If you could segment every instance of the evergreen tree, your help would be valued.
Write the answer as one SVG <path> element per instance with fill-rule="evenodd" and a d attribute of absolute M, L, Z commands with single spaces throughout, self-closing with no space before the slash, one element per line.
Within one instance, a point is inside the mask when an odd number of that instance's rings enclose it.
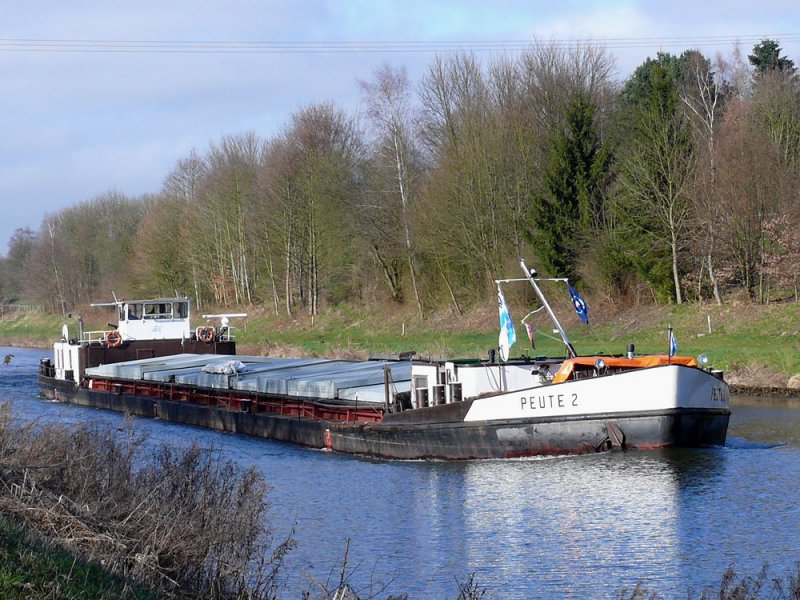
<path fill-rule="evenodd" d="M 608 154 L 601 141 L 596 125 L 596 107 L 587 94 L 578 91 L 567 106 L 565 125 L 552 136 L 549 145 L 549 165 L 545 174 L 546 191 L 534 216 L 538 242 L 536 246 L 538 257 L 545 269 L 553 275 L 567 277 L 574 280 L 578 279 L 578 261 L 593 231 L 597 229 L 602 221 L 603 205 L 603 192 L 607 179 L 609 164 Z"/>
<path fill-rule="evenodd" d="M 776 40 L 765 39 L 754 46 L 753 53 L 748 56 L 750 64 L 754 66 L 757 76 L 776 71 L 789 74 L 794 74 L 795 70 L 794 62 L 785 56 L 780 56 L 781 48 Z"/>

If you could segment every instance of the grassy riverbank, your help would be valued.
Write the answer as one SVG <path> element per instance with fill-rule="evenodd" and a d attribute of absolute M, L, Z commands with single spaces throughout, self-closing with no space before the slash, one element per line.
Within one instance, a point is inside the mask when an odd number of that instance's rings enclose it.
<path fill-rule="evenodd" d="M 129 428 L 106 429 L 88 424 L 79 426 L 43 425 L 35 422 L 16 424 L 7 403 L 0 405 L 0 587 L 0 597 L 51 598 L 230 598 L 247 597 L 255 600 L 271 598 L 277 568 L 292 545 L 289 540 L 274 543 L 265 523 L 267 485 L 262 474 L 221 459 L 216 450 L 199 448 L 147 447 L 142 436 Z"/>
<path fill-rule="evenodd" d="M 564 318 L 565 325 L 579 353 L 624 353 L 628 343 L 634 343 L 638 353 L 665 352 L 667 326 L 674 326 L 682 355 L 707 354 L 714 365 L 729 373 L 733 381 L 758 385 L 784 386 L 790 377 L 800 372 L 800 303 L 783 303 L 764 306 L 733 302 L 727 305 L 644 306 L 625 310 L 614 310 L 598 306 L 591 313 L 591 326 L 584 325 L 571 313 Z M 304 314 L 291 318 L 251 309 L 249 318 L 233 321 L 241 354 L 306 355 L 362 358 L 371 354 L 394 353 L 410 350 L 433 357 L 484 356 L 488 349 L 497 346 L 497 311 L 492 307 L 459 316 L 451 313 L 429 315 L 421 322 L 414 314 L 385 310 L 367 310 L 341 306 L 312 319 Z M 0 323 L 0 344 L 47 347 L 57 335 L 65 321 L 61 316 L 28 313 L 4 318 Z M 549 324 L 539 319 L 535 350 L 530 348 L 523 327 L 517 326 L 518 343 L 512 348 L 512 354 L 561 355 L 564 347 L 553 336 Z M 84 312 L 87 329 L 103 329 L 111 318 L 108 310 L 92 309 Z M 77 329 L 75 319 L 68 320 L 72 331 Z M 514 314 L 517 323 L 521 316 Z"/>
<path fill-rule="evenodd" d="M 30 529 L 13 523 L 0 514 L 0 598 L 11 600 L 30 598 L 47 598 L 113 600 L 149 600 L 157 597 L 106 571 L 102 566 L 81 560 Z"/>

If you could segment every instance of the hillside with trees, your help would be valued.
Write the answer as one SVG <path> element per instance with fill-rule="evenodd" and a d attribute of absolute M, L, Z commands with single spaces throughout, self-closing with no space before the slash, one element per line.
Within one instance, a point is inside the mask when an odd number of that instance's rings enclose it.
<path fill-rule="evenodd" d="M 696 50 L 647 58 L 622 84 L 612 79 L 614 58 L 605 48 L 587 43 L 573 48 L 540 43 L 515 56 L 482 61 L 471 53 L 436 56 L 419 82 L 411 82 L 404 68 L 385 64 L 359 85 L 364 104 L 358 116 L 330 103 L 299 107 L 278 134 L 266 139 L 253 132 L 224 138 L 179 160 L 166 174 L 161 191 L 137 199 L 111 192 L 48 215 L 37 229 L 17 229 L 0 264 L 0 303 L 30 302 L 62 314 L 116 292 L 118 296 L 190 295 L 198 305 L 261 306 L 278 315 L 315 315 L 333 306 L 377 303 L 407 308 L 421 318 L 445 308 L 457 313 L 492 296 L 493 280 L 515 272 L 521 255 L 546 275 L 571 277 L 579 287 L 623 303 L 725 302 L 734 292 L 758 303 L 798 299 L 800 260 L 800 85 L 793 60 L 782 55 L 778 40 L 762 40 L 745 58 L 735 49 L 730 57 L 709 58 Z"/>

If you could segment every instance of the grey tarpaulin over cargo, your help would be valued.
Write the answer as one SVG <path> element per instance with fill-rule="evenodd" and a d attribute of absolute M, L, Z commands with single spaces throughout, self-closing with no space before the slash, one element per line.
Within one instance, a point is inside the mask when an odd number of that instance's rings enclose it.
<path fill-rule="evenodd" d="M 89 368 L 86 372 L 89 376 L 157 381 L 219 389 L 233 389 L 277 395 L 381 403 L 385 400 L 384 377 L 384 365 L 389 369 L 393 385 L 391 393 L 410 391 L 411 365 L 410 361 L 351 361 L 308 358 L 276 358 L 241 356 L 234 359 L 224 355 L 207 355 L 181 354 L 168 357 L 144 359 Z"/>

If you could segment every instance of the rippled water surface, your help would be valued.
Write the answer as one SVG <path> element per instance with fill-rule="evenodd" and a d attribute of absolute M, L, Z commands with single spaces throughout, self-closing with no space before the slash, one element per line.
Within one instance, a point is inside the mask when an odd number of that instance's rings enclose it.
<path fill-rule="evenodd" d="M 269 519 L 276 537 L 287 535 L 294 524 L 297 545 L 287 564 L 293 590 L 310 588 L 313 581 L 338 581 L 338 566 L 350 538 L 349 564 L 353 586 L 366 594 L 386 588 L 379 597 L 405 592 L 412 598 L 454 598 L 457 594 L 456 578 L 463 582 L 472 571 L 491 598 L 612 597 L 640 582 L 667 598 L 687 598 L 687 590 L 718 586 L 721 575 L 731 563 L 739 573 L 755 575 L 766 561 L 773 577 L 791 572 L 800 556 L 800 404 L 736 398 L 728 442 L 725 448 L 620 453 L 540 459 L 451 462 L 369 460 L 139 418 L 134 425 L 156 442 L 185 444 L 192 440 L 221 449 L 225 457 L 262 470 L 271 486 Z M 14 418 L 24 421 L 76 423 L 89 421 L 118 427 L 123 419 L 119 414 L 41 401 L 37 398 L 36 369 L 43 350 L 0 349 L 16 355 L 10 366 L 0 365 L 0 401 L 11 401 Z"/>

